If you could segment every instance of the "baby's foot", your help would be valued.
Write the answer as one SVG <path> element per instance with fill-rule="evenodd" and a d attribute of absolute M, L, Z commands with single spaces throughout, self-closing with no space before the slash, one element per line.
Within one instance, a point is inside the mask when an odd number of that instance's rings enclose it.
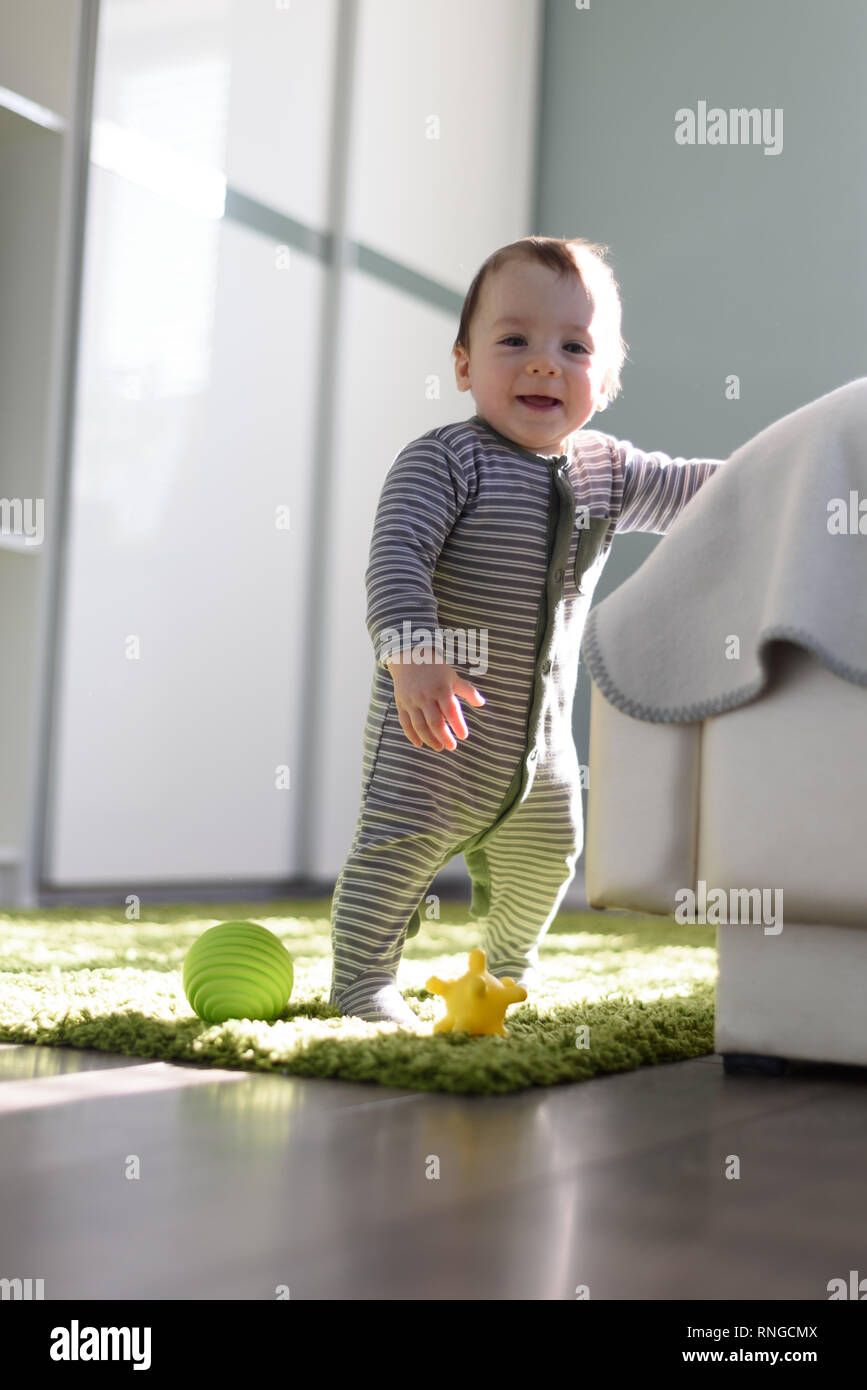
<path fill-rule="evenodd" d="M 420 1020 L 403 998 L 396 985 L 392 984 L 374 986 L 361 984 L 346 991 L 340 999 L 335 1001 L 343 1014 L 370 1022 L 393 1022 L 412 1027 L 418 1027 Z"/>

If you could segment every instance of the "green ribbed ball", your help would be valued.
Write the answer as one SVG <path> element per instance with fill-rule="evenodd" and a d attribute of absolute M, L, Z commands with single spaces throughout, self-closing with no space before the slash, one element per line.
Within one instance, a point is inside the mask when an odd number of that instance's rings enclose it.
<path fill-rule="evenodd" d="M 273 933 L 258 923 L 245 921 L 234 921 L 218 924 L 206 930 L 191 946 L 184 960 L 183 985 L 186 996 L 195 1013 L 207 1024 L 216 1024 L 234 1018 L 272 1022 L 279 1016 L 291 996 L 294 980 L 293 960 L 287 949 Z"/>

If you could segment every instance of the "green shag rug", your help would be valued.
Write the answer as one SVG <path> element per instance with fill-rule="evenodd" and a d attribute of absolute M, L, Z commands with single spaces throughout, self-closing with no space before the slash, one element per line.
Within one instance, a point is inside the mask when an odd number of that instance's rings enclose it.
<path fill-rule="evenodd" d="M 717 961 L 714 925 L 679 925 L 667 918 L 562 910 L 541 949 L 542 987 L 506 1013 L 507 1038 L 432 1033 L 432 1024 L 444 1011 L 443 1001 L 423 988 L 430 975 L 452 978 L 466 971 L 468 951 L 480 943 L 479 928 L 462 905 L 443 904 L 441 920 L 423 922 L 420 934 L 409 942 L 398 975 L 399 986 L 419 1018 L 418 1031 L 346 1018 L 327 1004 L 330 981 L 330 899 L 148 906 L 146 918 L 130 923 L 123 910 L 58 908 L 0 913 L 0 1041 L 86 1048 L 168 1061 L 471 1094 L 515 1092 L 527 1087 L 576 1082 L 596 1075 L 708 1055 L 714 1051 L 714 995 Z M 242 919 L 260 922 L 283 940 L 295 963 L 295 984 L 281 1019 L 272 1024 L 239 1020 L 208 1027 L 193 1014 L 182 989 L 182 962 L 191 943 L 214 922 Z"/>

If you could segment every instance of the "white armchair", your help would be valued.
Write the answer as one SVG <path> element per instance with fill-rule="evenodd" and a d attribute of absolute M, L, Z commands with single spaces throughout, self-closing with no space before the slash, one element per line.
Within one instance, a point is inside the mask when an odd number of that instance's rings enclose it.
<path fill-rule="evenodd" d="M 694 723 L 652 723 L 621 712 L 592 683 L 587 826 L 585 854 L 586 890 L 590 906 L 674 914 L 687 888 L 712 900 L 715 889 L 725 894 L 718 933 L 719 969 L 716 996 L 715 1045 L 727 1070 L 787 1071 L 789 1061 L 867 1065 L 867 688 L 833 674 L 803 647 L 782 641 L 770 647 L 770 681 L 759 699 Z M 737 912 L 751 889 L 749 920 L 734 922 Z M 755 890 L 763 891 L 761 912 Z"/>

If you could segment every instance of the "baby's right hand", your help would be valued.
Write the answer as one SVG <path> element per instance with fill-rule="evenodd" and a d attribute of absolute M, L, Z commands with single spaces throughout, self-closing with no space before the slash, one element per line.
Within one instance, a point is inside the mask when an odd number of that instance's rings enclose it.
<path fill-rule="evenodd" d="M 485 699 L 475 687 L 458 675 L 455 669 L 445 662 L 412 663 L 412 651 L 407 650 L 390 659 L 387 664 L 394 684 L 396 706 L 401 727 L 409 740 L 416 748 L 426 745 L 435 751 L 452 750 L 457 748 L 456 738 L 463 740 L 469 736 L 458 696 L 474 706 L 485 705 Z"/>

